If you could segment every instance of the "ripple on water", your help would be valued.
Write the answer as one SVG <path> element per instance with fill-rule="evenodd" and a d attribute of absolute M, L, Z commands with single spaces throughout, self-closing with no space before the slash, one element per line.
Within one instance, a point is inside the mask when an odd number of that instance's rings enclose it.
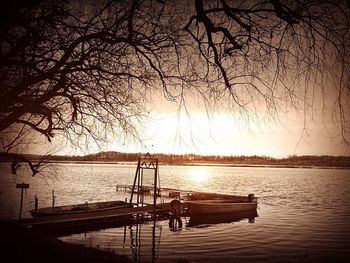
<path fill-rule="evenodd" d="M 182 230 L 175 232 L 170 230 L 167 221 L 157 222 L 155 246 L 153 246 L 152 225 L 142 225 L 138 237 L 135 226 L 128 228 L 124 237 L 124 228 L 113 228 L 61 237 L 64 241 L 82 244 L 112 251 L 127 255 L 131 258 L 137 259 L 137 252 L 141 253 L 141 260 L 149 262 L 152 257 L 152 250 L 156 249 L 158 257 L 157 262 L 171 262 L 180 257 L 197 262 L 347 262 L 350 257 L 350 172 L 346 170 L 309 169 L 214 167 L 199 167 L 206 175 L 201 182 L 191 179 L 197 167 L 169 166 L 160 168 L 161 186 L 233 194 L 244 194 L 253 193 L 259 198 L 258 215 L 253 223 L 249 223 L 247 218 L 241 221 L 216 224 L 204 224 L 194 227 L 186 227 L 187 223 L 184 218 Z M 23 210 L 27 211 L 34 207 L 34 194 L 39 196 L 39 207 L 51 205 L 53 188 L 56 196 L 56 205 L 109 200 L 125 199 L 124 193 L 115 191 L 115 184 L 132 184 L 135 167 L 118 165 L 59 165 L 56 176 L 47 178 L 39 177 L 32 178 L 24 172 L 15 178 L 2 170 L 0 178 L 0 217 L 18 218 L 19 200 L 19 192 L 15 187 L 15 183 L 28 182 L 31 188 L 26 191 Z"/>

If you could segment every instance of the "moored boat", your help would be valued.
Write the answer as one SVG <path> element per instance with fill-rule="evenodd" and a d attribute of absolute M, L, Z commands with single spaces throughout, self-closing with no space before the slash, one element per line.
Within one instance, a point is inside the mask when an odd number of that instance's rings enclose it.
<path fill-rule="evenodd" d="M 200 194 L 202 195 L 193 196 L 196 198 L 191 198 L 187 201 L 185 203 L 189 213 L 192 214 L 223 214 L 240 212 L 249 211 L 253 211 L 257 209 L 257 203 L 258 205 L 257 199 L 252 193 L 247 196 L 221 195 L 222 194 Z"/>
<path fill-rule="evenodd" d="M 257 202 L 231 202 L 219 200 L 200 200 L 196 201 L 190 201 L 186 202 L 190 214 L 217 214 L 232 213 L 246 211 L 256 210 L 257 208 Z"/>
<path fill-rule="evenodd" d="M 106 201 L 104 202 L 86 203 L 80 204 L 49 207 L 38 208 L 37 210 L 30 210 L 31 215 L 34 217 L 51 216 L 55 215 L 72 214 L 88 212 L 108 210 L 115 209 L 119 209 L 127 207 L 130 207 L 130 204 L 127 204 L 123 201 Z"/>

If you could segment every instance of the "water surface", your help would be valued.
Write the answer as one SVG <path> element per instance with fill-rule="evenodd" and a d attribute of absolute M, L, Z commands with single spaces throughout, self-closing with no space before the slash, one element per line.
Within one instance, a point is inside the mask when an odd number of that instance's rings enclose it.
<path fill-rule="evenodd" d="M 220 223 L 204 222 L 198 225 L 190 225 L 190 218 L 182 218 L 182 226 L 175 229 L 169 227 L 169 221 L 145 224 L 128 227 L 112 228 L 60 237 L 63 241 L 83 244 L 127 255 L 138 262 L 173 262 L 181 257 L 196 262 L 350 262 L 350 170 L 243 167 L 181 166 L 160 166 L 161 187 L 167 187 L 221 193 L 245 195 L 252 193 L 259 197 L 258 216 L 253 219 L 231 220 L 224 220 Z M 0 214 L 1 218 L 18 218 L 20 190 L 15 188 L 16 183 L 29 183 L 31 187 L 24 192 L 23 217 L 30 217 L 28 211 L 34 207 L 34 194 L 39 197 L 39 207 L 52 205 L 52 189 L 54 192 L 56 205 L 112 200 L 125 200 L 125 193 L 115 191 L 115 184 L 132 184 L 136 165 L 86 164 L 57 164 L 47 168 L 51 175 L 31 178 L 24 169 L 18 176 L 12 176 L 8 171 L 8 167 L 1 163 Z M 145 180 L 150 186 L 154 179 L 146 175 Z"/>

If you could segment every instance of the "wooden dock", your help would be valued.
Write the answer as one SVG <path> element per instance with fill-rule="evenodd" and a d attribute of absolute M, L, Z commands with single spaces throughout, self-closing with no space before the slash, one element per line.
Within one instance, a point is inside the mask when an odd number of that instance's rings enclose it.
<path fill-rule="evenodd" d="M 218 202 L 222 202 L 226 200 L 232 201 L 234 199 L 236 203 L 243 202 L 255 205 L 256 209 L 256 198 L 251 194 L 247 196 L 235 196 L 224 194 L 209 193 L 192 191 L 169 188 L 161 188 L 159 183 L 158 162 L 158 158 L 151 158 L 147 153 L 145 158 L 139 158 L 133 185 L 116 185 L 116 191 L 120 191 L 131 192 L 129 203 L 125 202 L 125 207 L 119 207 L 104 209 L 98 209 L 92 210 L 86 209 L 64 214 L 53 214 L 49 216 L 39 216 L 29 219 L 14 221 L 13 223 L 24 227 L 52 233 L 58 233 L 83 232 L 110 226 L 124 226 L 135 223 L 141 223 L 147 220 L 171 219 L 189 215 L 192 211 L 193 207 L 193 202 L 200 200 L 210 200 L 211 203 L 215 203 L 214 209 L 210 209 L 212 214 L 215 214 L 218 208 Z M 153 170 L 154 181 L 152 186 L 147 186 L 143 185 L 144 170 Z M 153 195 L 153 205 L 147 204 L 145 206 L 144 195 Z M 157 197 L 166 197 L 162 200 L 167 200 L 171 203 L 163 203 L 157 204 Z M 136 202 L 132 202 L 135 195 Z M 227 211 L 227 201 L 225 207 Z"/>
<path fill-rule="evenodd" d="M 155 210 L 153 205 L 149 205 L 141 207 L 111 209 L 102 211 L 90 211 L 74 214 L 54 215 L 52 216 L 38 217 L 31 219 L 27 219 L 15 222 L 19 225 L 24 227 L 31 228 L 47 232 L 60 232 L 61 230 L 68 231 L 75 229 L 84 229 L 97 228 L 112 224 L 120 226 L 133 223 L 142 219 L 142 221 L 153 218 L 155 212 L 156 218 L 165 217 L 170 213 L 170 203 L 165 203 L 163 204 L 158 204 Z"/>
<path fill-rule="evenodd" d="M 131 196 L 129 202 L 131 207 L 126 204 L 124 208 L 120 208 L 101 210 L 87 210 L 83 212 L 64 214 L 55 214 L 43 217 L 36 217 L 32 219 L 22 220 L 15 222 L 20 225 L 29 228 L 48 231 L 76 229 L 77 228 L 83 228 L 85 229 L 91 226 L 95 227 L 100 225 L 113 224 L 120 224 L 124 225 L 148 218 L 159 219 L 169 215 L 170 203 L 165 203 L 157 204 L 157 188 L 159 189 L 158 159 L 151 157 L 148 152 L 144 157 L 139 158 L 135 174 L 133 186 L 131 187 Z M 144 195 L 143 176 L 144 170 L 153 170 L 154 183 L 153 190 L 153 205 L 145 204 L 144 201 Z M 136 202 L 133 202 L 133 197 L 135 194 Z M 125 192 L 127 188 L 125 185 Z M 146 190 L 150 192 L 150 189 Z"/>
<path fill-rule="evenodd" d="M 163 203 L 157 204 L 155 209 L 154 205 L 147 205 L 141 206 L 141 202 L 138 207 L 132 207 L 118 208 L 102 210 L 87 210 L 76 213 L 36 217 L 32 219 L 27 219 L 14 222 L 17 224 L 25 227 L 53 233 L 85 231 L 102 228 L 110 226 L 124 226 L 138 222 L 138 223 L 153 219 L 167 219 L 173 215 L 180 216 L 189 216 L 189 204 L 194 200 L 223 200 L 226 198 L 229 200 L 236 199 L 236 201 L 247 202 L 250 196 L 244 196 L 240 197 L 236 196 L 222 194 L 199 192 L 168 188 L 160 188 L 158 193 L 162 196 L 169 198 L 167 203 Z M 175 210 L 171 210 L 170 200 L 182 200 L 180 209 Z M 132 186 L 128 185 L 119 185 L 116 190 L 123 191 L 132 191 Z M 154 194 L 149 186 L 143 186 L 142 190 L 138 189 L 143 194 Z"/>

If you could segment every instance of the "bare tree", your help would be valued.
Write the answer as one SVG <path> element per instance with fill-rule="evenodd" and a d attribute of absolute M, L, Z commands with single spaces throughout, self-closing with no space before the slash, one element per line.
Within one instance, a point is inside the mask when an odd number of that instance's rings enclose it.
<path fill-rule="evenodd" d="M 117 129 L 119 134 L 137 135 L 136 124 L 145 113 L 144 104 L 146 94 L 152 94 L 154 88 L 162 88 L 166 99 L 184 102 L 187 92 L 193 90 L 199 93 L 207 103 L 226 101 L 234 111 L 257 113 L 262 110 L 277 116 L 282 107 L 290 106 L 301 107 L 306 111 L 312 102 L 309 98 L 310 88 L 323 90 L 324 85 L 332 85 L 332 90 L 336 92 L 336 112 L 342 125 L 342 138 L 348 143 L 349 129 L 347 115 L 349 111 L 349 5 L 347 1 L 232 1 L 226 0 L 164 1 L 138 0 L 86 2 L 82 5 L 80 1 L 48 1 L 43 0 L 20 6 L 10 6 L 1 9 L 0 48 L 0 83 L 1 87 L 0 124 L 2 154 L 12 158 L 14 162 L 27 161 L 35 175 L 37 167 L 23 157 L 17 149 L 29 133 L 40 134 L 50 141 L 55 134 L 62 134 L 75 143 L 77 137 L 86 136 L 97 141 L 108 136 L 109 132 Z"/>
<path fill-rule="evenodd" d="M 135 124 L 143 114 L 143 102 L 148 89 L 152 89 L 158 80 L 166 92 L 167 81 L 180 76 L 176 72 L 179 61 L 173 56 L 180 56 L 177 50 L 177 30 L 172 17 L 161 17 L 164 8 L 162 4 L 152 5 L 138 1 L 117 1 L 85 2 L 82 7 L 80 1 L 38 1 L 31 5 L 2 9 L 2 15 L 5 20 L 2 24 L 1 33 L 0 69 L 1 79 L 0 131 L 2 132 L 2 145 L 4 154 L 18 160 L 30 162 L 20 155 L 12 152 L 23 140 L 28 132 L 35 132 L 44 136 L 50 141 L 55 134 L 59 133 L 64 135 L 74 143 L 77 136 L 87 136 L 97 141 L 106 137 L 111 130 L 120 129 L 122 133 L 137 136 Z M 37 171 L 36 166 L 30 165 L 34 175 Z"/>
<path fill-rule="evenodd" d="M 203 92 L 210 92 L 211 97 L 228 102 L 232 106 L 233 110 L 257 114 L 262 111 L 276 116 L 287 107 L 295 107 L 302 110 L 306 116 L 309 109 L 314 109 L 314 94 L 318 92 L 323 95 L 323 113 L 330 111 L 335 122 L 340 122 L 341 128 L 340 135 L 344 143 L 349 145 L 350 128 L 349 123 L 350 105 L 349 101 L 350 81 L 350 30 L 349 24 L 350 10 L 349 1 L 303 1 L 275 0 L 265 1 L 195 0 L 193 13 L 184 28 L 197 46 L 202 58 L 202 63 L 207 65 L 204 75 L 207 79 L 211 79 L 211 88 L 205 87 Z M 329 100 L 330 95 L 334 97 L 333 101 Z"/>

